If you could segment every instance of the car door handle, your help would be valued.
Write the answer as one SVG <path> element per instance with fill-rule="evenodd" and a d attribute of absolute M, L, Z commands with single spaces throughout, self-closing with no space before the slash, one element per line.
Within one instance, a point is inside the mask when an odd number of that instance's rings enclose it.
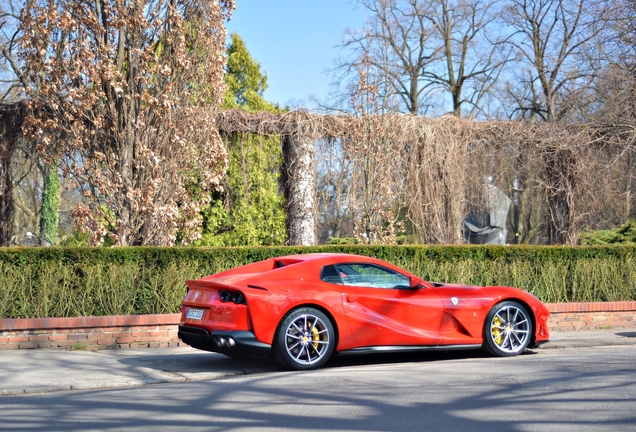
<path fill-rule="evenodd" d="M 348 295 L 345 296 L 347 302 L 350 303 L 355 303 L 356 301 L 355 297 Z"/>

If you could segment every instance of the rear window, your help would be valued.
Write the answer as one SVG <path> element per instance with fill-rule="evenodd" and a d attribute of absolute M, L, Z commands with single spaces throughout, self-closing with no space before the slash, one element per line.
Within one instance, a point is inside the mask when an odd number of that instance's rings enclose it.
<path fill-rule="evenodd" d="M 323 282 L 342 285 L 342 281 L 334 265 L 330 265 L 322 268 L 320 277 Z"/>

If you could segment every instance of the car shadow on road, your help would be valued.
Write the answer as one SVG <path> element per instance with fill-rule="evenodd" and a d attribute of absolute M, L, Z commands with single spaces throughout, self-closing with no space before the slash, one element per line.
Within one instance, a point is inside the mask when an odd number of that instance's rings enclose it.
<path fill-rule="evenodd" d="M 199 374 L 216 373 L 240 374 L 254 372 L 266 372 L 280 370 L 284 370 L 268 359 L 244 358 L 233 358 L 217 353 L 202 351 L 197 352 L 174 354 L 145 354 L 141 356 L 120 357 L 118 361 L 123 364 L 138 368 L 148 368 L 163 372 L 179 374 L 188 374 L 195 375 Z"/>
<path fill-rule="evenodd" d="M 442 350 L 394 353 L 387 353 L 343 354 L 334 356 L 324 367 L 342 367 L 360 365 L 376 365 L 398 363 L 420 363 L 469 359 L 488 358 L 493 357 L 479 349 L 473 349 L 471 350 L 452 350 L 446 351 Z M 526 350 L 521 355 L 534 355 L 537 353 L 531 350 Z"/>
<path fill-rule="evenodd" d="M 240 374 L 289 371 L 280 366 L 270 358 L 231 358 L 219 353 L 201 351 L 176 355 L 172 354 L 145 354 L 141 356 L 128 356 L 117 359 L 119 362 L 136 368 L 148 368 L 163 372 L 196 375 L 201 374 L 201 378 L 205 378 L 204 374 L 217 373 Z M 492 357 L 478 348 L 471 350 L 448 350 L 405 352 L 359 353 L 354 354 L 342 353 L 334 355 L 322 368 L 336 368 L 357 366 L 391 364 L 402 363 L 420 363 L 469 359 L 487 358 Z M 520 355 L 536 355 L 535 351 L 527 350 Z"/>
<path fill-rule="evenodd" d="M 615 333 L 615 335 L 623 337 L 634 338 L 636 338 L 636 332 L 617 332 L 619 333 Z"/>

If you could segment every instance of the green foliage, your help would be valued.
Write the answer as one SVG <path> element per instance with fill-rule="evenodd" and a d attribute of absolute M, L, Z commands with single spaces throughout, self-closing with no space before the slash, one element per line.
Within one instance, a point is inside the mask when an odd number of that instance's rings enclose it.
<path fill-rule="evenodd" d="M 228 151 L 228 168 L 223 185 L 224 191 L 213 195 L 211 204 L 203 213 L 204 222 L 202 239 L 195 244 L 201 246 L 227 246 L 270 245 L 283 244 L 286 240 L 286 218 L 284 197 L 279 192 L 279 182 L 281 167 L 283 162 L 280 146 L 280 140 L 276 137 L 266 137 L 253 134 L 234 134 L 223 137 Z M 263 93 L 267 87 L 267 78 L 261 71 L 259 63 L 252 59 L 242 39 L 234 32 L 227 50 L 228 61 L 225 77 L 227 88 L 223 108 L 238 108 L 254 112 L 264 111 L 275 112 L 281 111 L 276 105 L 268 103 L 263 97 Z"/>
<path fill-rule="evenodd" d="M 611 247 L 412 246 L 327 245 L 311 247 L 252 247 L 208 248 L 200 247 L 178 248 L 123 247 L 119 248 L 58 247 L 44 248 L 0 248 L 0 318 L 16 318 L 120 315 L 133 314 L 177 313 L 185 291 L 185 280 L 197 278 L 256 261 L 283 255 L 318 252 L 343 252 L 376 257 L 393 263 L 427 280 L 475 285 L 508 285 L 527 290 L 546 302 L 625 301 L 636 300 L 636 247 L 617 246 Z"/>
<path fill-rule="evenodd" d="M 636 220 L 630 219 L 624 224 L 617 228 L 608 230 L 586 231 L 581 232 L 579 238 L 579 244 L 584 245 L 611 245 L 615 244 L 636 245 Z"/>
<path fill-rule="evenodd" d="M 277 139 L 251 135 L 235 135 L 228 140 L 229 166 L 224 186 L 224 193 L 215 197 L 210 206 L 204 213 L 204 235 L 196 245 L 213 246 L 282 245 L 286 239 L 284 199 L 278 188 L 282 157 Z"/>
<path fill-rule="evenodd" d="M 356 238 L 346 237 L 329 237 L 328 242 L 328 244 L 335 245 L 360 244 L 360 240 Z"/>
<path fill-rule="evenodd" d="M 59 246 L 71 247 L 88 246 L 90 241 L 90 237 L 89 234 L 73 230 L 73 231 L 69 233 L 61 229 L 60 235 L 60 239 Z"/>
<path fill-rule="evenodd" d="M 42 192 L 42 197 L 41 224 L 42 230 L 41 235 L 48 243 L 52 245 L 56 244 L 58 232 L 58 218 L 59 196 L 59 178 L 57 162 L 53 162 L 48 167 L 48 174 L 44 180 L 44 186 Z"/>
<path fill-rule="evenodd" d="M 78 341 L 69 348 L 73 351 L 84 350 L 88 350 L 89 347 L 88 344 L 85 344 L 79 341 Z"/>
<path fill-rule="evenodd" d="M 263 97 L 263 93 L 268 88 L 266 74 L 262 73 L 260 64 L 252 58 L 242 38 L 236 33 L 232 33 L 230 37 L 231 41 L 226 51 L 227 59 L 226 73 L 224 78 L 227 88 L 222 108 L 227 109 L 238 108 L 254 112 L 268 111 L 269 112 L 280 112 L 281 110 L 277 105 L 268 103 Z"/>

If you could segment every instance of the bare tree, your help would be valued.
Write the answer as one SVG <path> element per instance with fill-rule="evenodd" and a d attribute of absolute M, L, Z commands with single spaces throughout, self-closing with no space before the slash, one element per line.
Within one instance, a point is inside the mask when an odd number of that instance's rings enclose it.
<path fill-rule="evenodd" d="M 589 121 L 607 126 L 636 128 L 636 0 L 617 0 L 612 3 L 612 7 L 604 18 L 603 23 L 610 36 L 601 47 L 606 57 L 606 65 L 600 72 L 594 87 L 594 104 L 589 111 Z M 614 225 L 619 225 L 629 218 L 636 218 L 636 207 L 634 201 L 636 194 L 636 148 L 632 146 L 627 146 L 616 163 L 616 167 L 622 171 L 624 180 L 616 183 L 616 188 L 624 191 L 623 206 L 608 206 L 608 208 L 620 208 L 618 220 L 614 220 Z"/>
<path fill-rule="evenodd" d="M 0 102 L 15 104 L 5 106 L 0 115 L 4 122 L 0 136 L 0 246 L 8 246 L 11 242 L 15 210 L 15 201 L 12 193 L 19 182 L 20 176 L 15 176 L 14 162 L 16 158 L 16 153 L 20 145 L 24 145 L 25 141 L 19 140 L 21 124 L 20 115 L 24 106 L 15 103 L 22 97 L 22 87 L 15 73 L 18 64 L 13 57 L 16 46 L 15 39 L 18 33 L 19 14 L 21 3 L 15 3 L 10 0 L 3 0 L 0 4 Z"/>
<path fill-rule="evenodd" d="M 19 65 L 15 57 L 17 46 L 16 39 L 19 34 L 19 24 L 20 12 L 23 6 L 23 2 L 19 0 L 1 0 L 0 6 L 0 101 L 5 102 L 13 102 L 23 98 L 23 86 L 18 77 Z"/>
<path fill-rule="evenodd" d="M 347 31 L 344 36 L 343 47 L 349 50 L 355 60 L 345 59 L 337 68 L 343 72 L 343 77 L 353 78 L 352 92 L 357 90 L 357 70 L 366 62 L 372 66 L 370 73 L 377 75 L 371 78 L 377 83 L 381 98 L 390 105 L 398 105 L 392 96 L 398 96 L 403 111 L 417 115 L 425 112 L 428 108 L 423 98 L 430 90 L 431 83 L 424 77 L 424 73 L 438 55 L 439 46 L 432 39 L 434 30 L 425 16 L 432 12 L 431 4 L 418 0 L 359 0 L 360 4 L 370 12 L 365 28 Z"/>
<path fill-rule="evenodd" d="M 484 109 L 481 104 L 483 98 L 487 96 L 498 78 L 504 65 L 508 59 L 508 54 L 504 45 L 489 29 L 498 13 L 498 2 L 474 0 L 467 1 L 437 0 L 434 4 L 434 11 L 426 18 L 431 22 L 442 45 L 439 50 L 439 66 L 425 71 L 424 75 L 433 83 L 443 88 L 451 97 L 453 115 L 462 116 L 462 109 L 471 117 Z"/>
<path fill-rule="evenodd" d="M 506 42 L 512 46 L 516 55 L 514 78 L 509 80 L 507 86 L 507 93 L 514 102 L 511 115 L 516 115 L 523 118 L 537 118 L 547 121 L 564 119 L 587 103 L 586 93 L 597 74 L 600 59 L 592 52 L 598 48 L 599 38 L 603 30 L 599 20 L 604 13 L 605 2 L 585 0 L 511 0 L 504 10 L 503 19 L 512 31 Z"/>
<path fill-rule="evenodd" d="M 615 49 L 609 53 L 614 55 L 613 63 L 622 68 L 636 75 L 636 0 L 618 0 L 613 3 L 614 7 L 610 10 L 608 23 L 611 27 L 612 32 L 614 37 L 611 46 Z"/>
<path fill-rule="evenodd" d="M 594 87 L 594 105 L 590 108 L 589 120 L 609 124 L 636 124 L 636 0 L 616 0 L 604 18 L 603 24 L 610 37 L 600 46 L 605 56 L 606 63 L 604 68 L 600 70 L 597 82 Z"/>
<path fill-rule="evenodd" d="M 505 49 L 490 30 L 497 12 L 497 2 L 487 2 L 480 0 L 359 0 L 360 4 L 371 13 L 365 28 L 346 33 L 343 47 L 352 50 L 354 60 L 340 61 L 339 70 L 355 83 L 356 69 L 367 60 L 372 67 L 369 72 L 378 86 L 378 101 L 384 109 L 396 109 L 416 115 L 432 112 L 441 113 L 449 111 L 458 116 L 465 114 L 472 116 L 482 110 L 481 103 L 496 80 L 506 59 Z"/>
<path fill-rule="evenodd" d="M 316 160 L 316 199 L 318 208 L 319 240 L 323 243 L 327 242 L 330 237 L 348 237 L 352 236 L 351 223 L 351 215 L 347 204 L 351 186 L 351 169 L 352 161 L 345 152 L 343 143 L 341 139 L 332 137 L 317 141 L 315 156 Z"/>

